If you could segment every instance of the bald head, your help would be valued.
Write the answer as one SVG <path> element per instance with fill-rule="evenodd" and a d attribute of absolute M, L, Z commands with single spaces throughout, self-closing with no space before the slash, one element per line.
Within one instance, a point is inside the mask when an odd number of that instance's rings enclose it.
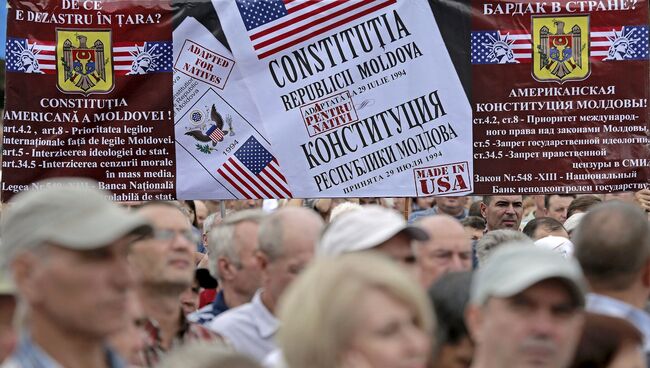
<path fill-rule="evenodd" d="M 262 273 L 262 285 L 264 289 L 262 299 L 267 308 L 273 312 L 275 305 L 284 291 L 313 258 L 315 250 L 315 245 L 324 224 L 323 219 L 313 211 L 300 207 L 285 207 L 272 214 L 262 221 L 259 232 L 259 247 L 258 258 Z"/>
<path fill-rule="evenodd" d="M 460 222 L 452 217 L 444 215 L 438 215 L 423 218 L 416 223 L 417 226 L 425 230 L 431 238 L 427 241 L 421 242 L 416 242 L 415 251 L 423 286 L 428 287 L 441 276 L 449 272 L 466 271 L 471 269 L 472 262 L 471 257 L 471 241 Z"/>

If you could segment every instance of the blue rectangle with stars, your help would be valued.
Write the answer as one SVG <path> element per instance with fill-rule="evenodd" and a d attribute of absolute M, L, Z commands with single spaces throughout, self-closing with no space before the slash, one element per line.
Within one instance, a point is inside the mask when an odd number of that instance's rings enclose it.
<path fill-rule="evenodd" d="M 249 31 L 288 15 L 288 13 L 283 0 L 235 0 L 243 21 L 248 32 Z"/>

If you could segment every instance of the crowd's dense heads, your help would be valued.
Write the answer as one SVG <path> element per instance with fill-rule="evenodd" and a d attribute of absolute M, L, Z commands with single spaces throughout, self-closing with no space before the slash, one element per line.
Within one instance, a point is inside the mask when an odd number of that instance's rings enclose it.
<path fill-rule="evenodd" d="M 43 182 L 40 189 L 21 193 L 3 206 L 0 242 L 0 361 L 3 367 L 85 368 L 94 367 L 285 368 L 650 368 L 650 315 L 647 311 L 650 294 L 650 190 L 623 194 L 400 198 L 346 198 L 309 200 L 189 201 L 113 203 L 91 180 L 59 179 Z"/>

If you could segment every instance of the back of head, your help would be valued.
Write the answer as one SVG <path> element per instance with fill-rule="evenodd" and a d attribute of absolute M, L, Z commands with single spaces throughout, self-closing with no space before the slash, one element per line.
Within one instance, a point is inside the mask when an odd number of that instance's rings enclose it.
<path fill-rule="evenodd" d="M 633 284 L 650 256 L 650 227 L 644 212 L 639 208 L 633 205 L 617 201 L 602 203 L 590 210 L 582 219 L 580 224 L 573 234 L 573 241 L 575 248 L 575 256 L 580 263 L 588 280 L 593 288 L 599 290 L 625 290 Z"/>
<path fill-rule="evenodd" d="M 573 214 L 581 212 L 586 212 L 592 207 L 602 202 L 600 198 L 594 195 L 583 195 L 574 199 L 570 204 L 568 208 L 567 215 L 567 219 L 571 217 Z"/>
<path fill-rule="evenodd" d="M 476 244 L 476 252 L 479 263 L 479 267 L 483 265 L 491 254 L 499 247 L 506 243 L 513 242 L 520 242 L 529 245 L 533 245 L 531 239 L 524 234 L 518 231 L 503 229 L 499 230 L 488 231 Z"/>
<path fill-rule="evenodd" d="M 246 209 L 228 214 L 220 223 L 209 230 L 208 242 L 209 256 L 209 270 L 219 280 L 218 269 L 216 265 L 217 261 L 220 257 L 226 257 L 234 262 L 239 261 L 238 245 L 235 230 L 236 226 L 241 223 L 248 222 L 259 225 L 266 216 L 266 213 L 258 209 Z"/>
<path fill-rule="evenodd" d="M 530 220 L 523 229 L 522 232 L 529 237 L 535 241 L 541 237 L 536 236 L 536 231 L 543 228 L 545 233 L 552 233 L 564 230 L 563 224 L 557 220 L 553 218 L 549 217 L 541 217 Z"/>
<path fill-rule="evenodd" d="M 272 262 L 285 253 L 286 247 L 293 244 L 300 245 L 307 245 L 312 246 L 315 250 L 315 245 L 324 223 L 321 217 L 313 211 L 303 207 L 283 207 L 265 218 L 260 225 L 258 242 L 260 251 L 264 253 L 268 258 Z"/>
<path fill-rule="evenodd" d="M 161 362 L 157 367 L 162 368 L 176 368 L 180 367 L 187 368 L 262 368 L 256 361 L 242 354 L 235 352 L 222 343 L 195 342 L 181 347 L 170 352 Z"/>
<path fill-rule="evenodd" d="M 342 353 L 350 348 L 349 343 L 358 328 L 360 318 L 359 309 L 364 298 L 364 292 L 379 290 L 408 307 L 415 317 L 415 325 L 424 331 L 430 332 L 433 324 L 431 308 L 424 293 L 410 276 L 396 264 L 383 256 L 372 253 L 350 253 L 335 258 L 323 257 L 312 264 L 290 287 L 281 300 L 279 314 L 282 325 L 278 335 L 278 341 L 284 353 L 286 361 L 290 367 L 330 368 L 339 366 Z"/>
<path fill-rule="evenodd" d="M 436 317 L 438 321 L 436 331 L 436 336 L 438 345 L 450 344 L 453 345 L 458 343 L 465 337 L 469 335 L 464 320 L 464 311 L 469 299 L 470 288 L 472 277 L 472 272 L 467 271 L 465 272 L 453 272 L 444 275 L 429 288 L 428 293 L 430 299 L 434 307 Z"/>

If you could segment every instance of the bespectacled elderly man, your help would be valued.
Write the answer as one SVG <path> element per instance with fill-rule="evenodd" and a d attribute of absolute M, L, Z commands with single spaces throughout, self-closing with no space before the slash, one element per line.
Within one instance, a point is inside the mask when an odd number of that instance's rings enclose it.
<path fill-rule="evenodd" d="M 133 286 L 134 279 L 127 258 L 132 243 L 138 238 L 151 232 L 151 228 L 143 218 L 128 212 L 107 200 L 109 193 L 96 189 L 94 182 L 78 179 L 59 179 L 41 183 L 41 188 L 16 195 L 3 215 L 1 258 L 7 262 L 16 286 L 18 296 L 27 307 L 25 330 L 15 351 L 6 364 L 10 367 L 60 367 L 75 368 L 98 367 L 123 367 L 122 361 L 105 343 L 106 338 L 126 326 L 127 291 Z"/>
<path fill-rule="evenodd" d="M 147 366 L 152 367 L 159 363 L 162 356 L 171 350 L 192 341 L 220 341 L 220 337 L 200 325 L 187 321 L 181 307 L 181 294 L 192 286 L 195 276 L 194 252 L 197 239 L 190 223 L 180 207 L 174 202 L 146 202 L 134 212 L 151 222 L 153 229 L 153 236 L 138 241 L 133 244 L 130 259 L 136 279 L 135 291 L 148 320 L 145 326 L 150 335 L 145 345 L 144 355 Z"/>
<path fill-rule="evenodd" d="M 584 321 L 585 283 L 580 267 L 574 259 L 564 258 L 561 254 L 525 243 L 499 247 L 474 276 L 471 287 L 469 305 L 466 311 L 466 323 L 476 346 L 471 368 L 566 368 L 570 363 L 580 338 Z"/>

